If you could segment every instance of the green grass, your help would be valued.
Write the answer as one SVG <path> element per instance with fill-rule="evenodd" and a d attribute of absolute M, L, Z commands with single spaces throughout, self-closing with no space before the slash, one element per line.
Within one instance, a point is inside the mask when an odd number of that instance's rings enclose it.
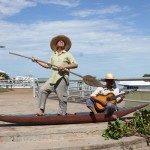
<path fill-rule="evenodd" d="M 126 95 L 125 98 L 127 99 L 134 100 L 138 100 L 142 102 L 143 101 L 150 101 L 150 92 L 138 91 L 137 92 L 131 93 Z M 145 103 L 133 102 L 126 102 L 126 104 L 124 105 L 129 106 L 133 106 L 143 104 Z M 150 103 L 149 106 L 148 106 L 144 109 L 150 109 Z"/>
<path fill-rule="evenodd" d="M 4 88 L 0 88 L 0 93 L 12 91 L 12 89 Z"/>

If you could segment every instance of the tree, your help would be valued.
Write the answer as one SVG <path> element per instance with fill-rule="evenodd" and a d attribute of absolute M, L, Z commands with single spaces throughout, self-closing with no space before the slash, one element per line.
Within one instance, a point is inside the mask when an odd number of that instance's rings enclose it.
<path fill-rule="evenodd" d="M 143 77 L 150 77 L 150 74 L 144 74 Z"/>
<path fill-rule="evenodd" d="M 7 79 L 5 80 L 9 79 L 9 75 L 8 74 L 4 72 L 0 72 L 0 80 L 2 80 Z"/>

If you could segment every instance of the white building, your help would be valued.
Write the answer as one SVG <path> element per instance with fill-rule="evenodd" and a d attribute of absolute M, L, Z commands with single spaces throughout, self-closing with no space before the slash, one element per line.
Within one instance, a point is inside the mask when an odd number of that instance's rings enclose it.
<path fill-rule="evenodd" d="M 144 90 L 145 89 L 150 90 L 150 81 L 121 81 L 118 83 L 121 87 L 122 85 L 124 89 L 132 89 L 136 88 L 142 90 L 143 89 Z"/>
<path fill-rule="evenodd" d="M 33 82 L 39 79 L 28 76 L 17 76 L 13 79 L 15 79 L 15 81 L 20 81 L 29 82 Z"/>
<path fill-rule="evenodd" d="M 32 88 L 36 86 L 37 83 L 38 85 L 38 80 L 39 79 L 28 76 L 16 76 L 15 78 L 7 80 L 0 80 L 0 88 Z"/>

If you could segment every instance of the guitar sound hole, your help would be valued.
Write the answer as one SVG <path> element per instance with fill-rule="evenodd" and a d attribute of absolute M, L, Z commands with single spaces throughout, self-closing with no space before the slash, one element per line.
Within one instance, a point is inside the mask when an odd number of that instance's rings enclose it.
<path fill-rule="evenodd" d="M 110 101 L 112 99 L 109 97 L 108 96 L 107 101 Z"/>

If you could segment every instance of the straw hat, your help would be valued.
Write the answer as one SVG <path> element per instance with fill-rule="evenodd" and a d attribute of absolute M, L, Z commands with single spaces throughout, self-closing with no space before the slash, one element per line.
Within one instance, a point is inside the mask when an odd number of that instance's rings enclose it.
<path fill-rule="evenodd" d="M 115 79 L 115 78 L 112 73 L 109 73 L 105 75 L 105 79 Z"/>
<path fill-rule="evenodd" d="M 56 45 L 59 40 L 61 40 L 65 42 L 65 48 L 63 48 L 67 51 L 69 51 L 69 50 L 71 47 L 71 41 L 67 36 L 63 35 L 59 35 L 53 38 L 52 39 L 50 43 L 50 46 L 53 51 L 56 51 L 57 49 Z"/>

